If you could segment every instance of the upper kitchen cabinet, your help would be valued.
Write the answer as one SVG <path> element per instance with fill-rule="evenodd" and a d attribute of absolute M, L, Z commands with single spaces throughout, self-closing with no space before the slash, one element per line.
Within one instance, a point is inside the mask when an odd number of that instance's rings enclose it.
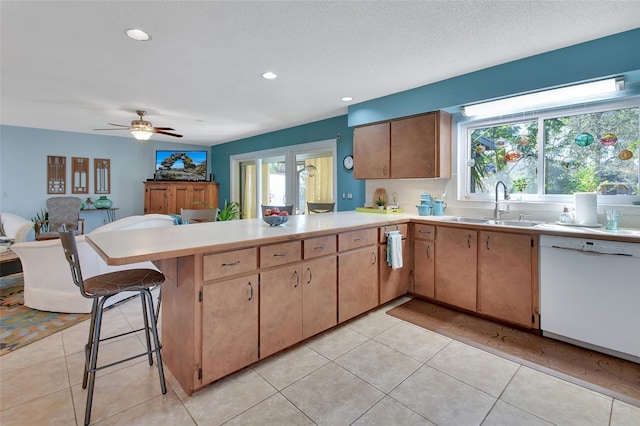
<path fill-rule="evenodd" d="M 447 178 L 451 176 L 451 115 L 445 112 L 440 111 L 372 125 L 359 127 L 354 130 L 354 177 L 360 179 L 383 178 Z"/>
<path fill-rule="evenodd" d="M 387 122 L 354 128 L 353 150 L 354 154 L 354 178 L 358 179 L 379 178 L 385 179 L 390 177 L 390 123 Z"/>

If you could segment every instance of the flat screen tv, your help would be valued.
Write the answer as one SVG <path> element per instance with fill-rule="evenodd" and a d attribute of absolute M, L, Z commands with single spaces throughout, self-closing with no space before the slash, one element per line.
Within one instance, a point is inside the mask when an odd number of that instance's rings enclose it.
<path fill-rule="evenodd" d="M 206 181 L 207 175 L 207 151 L 170 150 L 157 150 L 156 153 L 154 180 L 183 181 Z"/>

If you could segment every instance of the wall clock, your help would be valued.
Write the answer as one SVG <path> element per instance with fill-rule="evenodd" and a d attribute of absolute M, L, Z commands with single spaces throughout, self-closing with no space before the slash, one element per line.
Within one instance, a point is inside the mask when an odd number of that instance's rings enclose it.
<path fill-rule="evenodd" d="M 348 170 L 352 170 L 354 166 L 354 160 L 352 155 L 348 155 L 344 157 L 343 162 L 343 166 Z"/>

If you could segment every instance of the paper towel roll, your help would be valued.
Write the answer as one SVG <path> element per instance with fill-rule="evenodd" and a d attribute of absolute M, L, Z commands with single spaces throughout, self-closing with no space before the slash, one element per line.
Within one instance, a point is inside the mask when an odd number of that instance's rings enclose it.
<path fill-rule="evenodd" d="M 579 224 L 592 225 L 597 223 L 597 193 L 593 192 L 578 192 L 574 194 L 575 216 L 575 223 Z"/>

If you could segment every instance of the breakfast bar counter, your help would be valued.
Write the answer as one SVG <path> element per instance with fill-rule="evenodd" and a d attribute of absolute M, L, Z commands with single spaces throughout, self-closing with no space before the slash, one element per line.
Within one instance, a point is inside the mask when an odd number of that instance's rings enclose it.
<path fill-rule="evenodd" d="M 260 219 L 254 219 L 88 234 L 86 239 L 109 265 L 119 265 L 152 260 L 167 278 L 162 288 L 162 325 L 163 359 L 186 393 L 190 395 L 206 385 L 402 295 L 410 293 L 476 312 L 476 287 L 468 289 L 471 300 L 469 307 L 459 303 L 459 296 L 464 289 L 455 290 L 448 301 L 445 293 L 433 295 L 433 284 L 419 288 L 424 273 L 433 274 L 434 261 L 428 247 L 433 244 L 436 232 L 451 236 L 464 233 L 464 247 L 486 234 L 486 245 L 505 243 L 504 256 L 520 255 L 510 265 L 518 265 L 526 274 L 517 293 L 519 314 L 513 317 L 510 305 L 508 315 L 478 295 L 478 314 L 539 331 L 538 270 L 538 238 L 540 234 L 567 236 L 583 235 L 590 238 L 640 242 L 640 232 L 631 231 L 617 235 L 605 232 L 542 226 L 531 227 L 460 223 L 447 216 L 434 217 L 398 213 L 384 214 L 336 212 L 314 215 L 292 215 L 284 225 L 271 227 Z M 397 229 L 403 235 L 404 267 L 396 270 L 387 264 L 387 234 Z M 443 255 L 443 272 L 460 251 L 452 246 L 451 255 Z M 486 282 L 481 279 L 483 262 L 478 261 L 478 289 Z M 488 290 L 495 293 L 501 280 L 494 277 Z M 457 261 L 451 264 L 451 277 L 461 270 Z M 445 254 L 446 244 L 437 249 Z M 513 251 L 515 241 L 521 250 Z"/>

